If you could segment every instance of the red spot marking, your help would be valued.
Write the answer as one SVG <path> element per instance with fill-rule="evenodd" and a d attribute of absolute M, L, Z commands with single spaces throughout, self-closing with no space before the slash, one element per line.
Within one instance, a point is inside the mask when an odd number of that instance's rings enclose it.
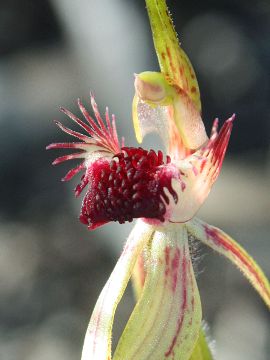
<path fill-rule="evenodd" d="M 207 159 L 204 159 L 201 161 L 200 172 L 202 172 L 207 162 Z"/>
<path fill-rule="evenodd" d="M 196 93 L 197 90 L 195 86 L 192 86 L 191 89 L 191 93 Z"/>
<path fill-rule="evenodd" d="M 179 268 L 180 252 L 179 248 L 177 248 L 173 259 L 172 260 L 171 264 L 172 272 L 172 290 L 175 291 L 177 283 L 177 281 L 179 274 Z"/>
<path fill-rule="evenodd" d="M 184 90 L 185 88 L 188 92 L 189 88 L 189 85 L 188 80 L 185 76 L 185 84 L 183 84 Z"/>
<path fill-rule="evenodd" d="M 181 88 L 177 85 L 173 85 L 174 89 L 177 94 L 181 94 L 183 92 Z"/>
<path fill-rule="evenodd" d="M 162 52 L 161 55 L 163 60 L 167 59 L 166 58 L 166 56 L 164 52 Z"/>
<path fill-rule="evenodd" d="M 169 273 L 169 269 L 170 257 L 170 247 L 166 246 L 165 249 L 165 265 L 166 263 L 165 272 L 165 276 L 167 277 Z"/>
<path fill-rule="evenodd" d="M 184 253 L 182 265 L 182 286 L 183 300 L 181 306 L 180 313 L 180 317 L 178 320 L 177 326 L 176 333 L 167 352 L 165 353 L 165 357 L 169 357 L 171 355 L 176 344 L 177 339 L 183 324 L 184 317 L 186 308 L 187 308 L 187 263 L 186 258 Z"/>
<path fill-rule="evenodd" d="M 192 295 L 191 303 L 192 307 L 193 312 L 194 311 L 195 303 L 194 295 Z M 193 294 L 194 292 L 194 287 L 193 289 Z"/>
<path fill-rule="evenodd" d="M 219 235 L 219 232 L 215 229 L 208 226 L 205 226 L 205 232 L 208 238 L 209 239 L 219 246 L 221 245 L 225 250 L 229 250 L 236 257 L 246 266 L 248 270 L 255 278 L 260 285 L 262 289 L 268 297 L 270 297 L 270 293 L 268 289 L 266 288 L 264 283 L 257 272 L 254 269 L 248 260 L 243 253 L 232 244 L 231 244 Z"/>
<path fill-rule="evenodd" d="M 191 261 L 189 258 L 189 265 L 188 269 L 189 273 L 189 277 L 191 281 L 192 293 L 191 302 L 192 312 L 194 312 L 195 308 L 195 299 L 194 295 L 195 291 L 195 286 L 194 281 L 192 281 L 193 274 L 192 273 L 192 268 L 193 270 Z"/>
<path fill-rule="evenodd" d="M 171 69 L 172 72 L 176 72 L 175 66 L 174 66 L 171 53 L 170 49 L 167 45 L 166 50 L 168 56 Z"/>
<path fill-rule="evenodd" d="M 165 258 L 166 266 L 169 266 L 170 252 L 170 247 L 166 246 L 165 251 Z"/>

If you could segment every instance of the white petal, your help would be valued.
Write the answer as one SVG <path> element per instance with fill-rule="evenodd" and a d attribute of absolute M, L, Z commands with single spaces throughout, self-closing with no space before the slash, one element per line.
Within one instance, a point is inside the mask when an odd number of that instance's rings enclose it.
<path fill-rule="evenodd" d="M 90 320 L 86 334 L 82 354 L 82 360 L 106 360 L 111 359 L 111 343 L 112 327 L 116 308 L 123 294 L 131 275 L 135 262 L 145 243 L 151 238 L 153 231 L 152 227 L 139 220 L 136 224 L 128 239 L 123 251 L 111 275 L 103 289 L 99 297 Z"/>
<path fill-rule="evenodd" d="M 201 323 L 201 306 L 200 299 L 189 253 L 188 240 L 185 226 L 170 226 L 163 230 L 156 231 L 151 242 L 148 247 L 147 272 L 143 291 L 121 337 L 113 358 L 115 360 L 140 360 L 153 359 L 157 360 L 172 359 L 188 360 L 197 340 Z"/>

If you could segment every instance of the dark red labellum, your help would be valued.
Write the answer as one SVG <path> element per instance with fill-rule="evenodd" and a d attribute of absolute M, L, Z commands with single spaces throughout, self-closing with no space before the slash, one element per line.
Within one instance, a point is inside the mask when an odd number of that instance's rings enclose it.
<path fill-rule="evenodd" d="M 111 161 L 104 158 L 99 159 L 92 163 L 87 172 L 85 181 L 88 181 L 88 189 L 83 201 L 80 220 L 92 229 L 111 221 L 117 221 L 120 223 L 127 221 L 131 222 L 134 218 L 147 218 L 160 220 L 162 223 L 165 219 L 166 205 L 170 202 L 168 197 L 164 191 L 166 187 L 173 197 L 175 202 L 178 200 L 177 195 L 171 186 L 172 174 L 167 169 L 170 159 L 167 155 L 164 163 L 162 152 L 148 151 L 141 148 L 132 148 L 124 147 L 119 154 L 115 155 Z"/>

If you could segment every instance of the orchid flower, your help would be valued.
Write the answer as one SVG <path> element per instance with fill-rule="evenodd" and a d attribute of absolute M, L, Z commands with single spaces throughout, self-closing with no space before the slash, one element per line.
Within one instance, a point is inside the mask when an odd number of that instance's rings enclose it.
<path fill-rule="evenodd" d="M 84 172 L 80 183 L 75 189 L 75 195 L 79 196 L 83 189 L 87 188 L 82 205 L 80 219 L 91 230 L 112 221 L 122 223 L 138 219 L 114 268 L 98 299 L 90 320 L 83 347 L 82 360 L 140 360 L 153 359 L 204 360 L 212 358 L 203 333 L 201 303 L 190 254 L 189 237 L 196 238 L 233 262 L 245 275 L 270 308 L 270 286 L 261 269 L 240 245 L 222 231 L 196 218 L 196 213 L 207 197 L 220 172 L 230 136 L 235 115 L 230 116 L 218 132 L 218 119 L 214 121 L 209 139 L 202 120 L 199 89 L 194 71 L 190 62 L 179 44 L 164 0 L 146 0 L 156 50 L 162 72 L 145 72 L 135 76 L 135 95 L 133 103 L 133 119 L 137 140 L 141 143 L 145 135 L 156 131 L 164 142 L 165 152 L 128 147 L 119 141 L 114 116 L 110 116 L 107 108 L 103 119 L 91 94 L 91 102 L 95 119 L 89 113 L 79 99 L 78 106 L 85 120 L 83 121 L 66 109 L 61 110 L 83 130 L 85 134 L 72 130 L 61 123 L 55 122 L 60 129 L 80 141 L 50 144 L 47 149 L 79 149 L 74 153 L 58 157 L 52 164 L 58 164 L 68 160 L 81 159 L 81 163 L 67 173 L 62 180 L 67 181 L 80 172 Z M 112 358 L 111 340 L 115 312 L 131 276 L 137 297 L 137 302 L 122 334 Z"/>

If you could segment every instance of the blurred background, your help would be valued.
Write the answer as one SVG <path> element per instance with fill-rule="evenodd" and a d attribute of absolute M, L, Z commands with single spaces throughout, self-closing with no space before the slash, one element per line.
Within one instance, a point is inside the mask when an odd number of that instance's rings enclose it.
<path fill-rule="evenodd" d="M 0 137 L 1 149 L 0 172 L 0 360 L 79 360 L 84 335 L 93 306 L 118 257 L 132 225 L 111 224 L 90 233 L 78 220 L 80 200 L 75 200 L 72 191 L 79 179 L 63 184 L 60 179 L 70 167 L 70 163 L 53 168 L 50 163 L 60 153 L 44 151 L 47 143 L 69 139 L 54 126 L 53 119 L 67 121 L 58 110 L 61 104 L 78 114 L 75 103 L 79 96 L 89 105 L 88 93 L 93 90 L 102 113 L 107 106 L 117 115 L 119 134 L 125 136 L 127 145 L 136 145 L 131 122 L 131 103 L 133 95 L 133 72 L 158 69 L 145 8 L 144 0 L 0 0 Z M 247 249 L 270 277 L 269 245 L 270 181 L 270 158 L 269 154 L 270 126 L 269 98 L 270 94 L 270 1 L 227 0 L 196 2 L 184 0 L 180 1 L 168 1 L 180 39 L 196 70 L 202 95 L 203 117 L 209 131 L 213 119 L 217 116 L 223 121 L 235 112 L 237 117 L 226 159 L 219 179 L 199 215 L 208 222 L 222 228 L 236 239 Z M 213 340 L 217 360 L 268 360 L 270 351 L 270 316 L 265 306 L 241 274 L 221 257 L 200 245 L 196 255 L 199 259 L 197 269 L 205 319 L 210 328 L 209 335 Z M 132 308 L 132 292 L 129 288 L 117 313 L 115 330 L 116 338 Z M 143 146 L 158 148 L 160 144 L 156 138 L 148 137 Z"/>

